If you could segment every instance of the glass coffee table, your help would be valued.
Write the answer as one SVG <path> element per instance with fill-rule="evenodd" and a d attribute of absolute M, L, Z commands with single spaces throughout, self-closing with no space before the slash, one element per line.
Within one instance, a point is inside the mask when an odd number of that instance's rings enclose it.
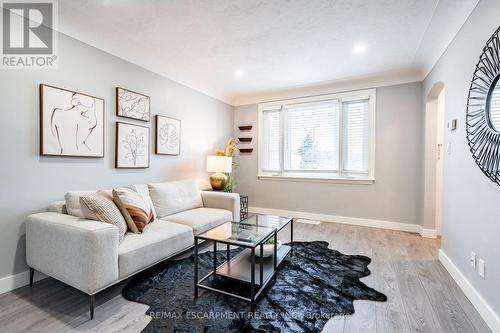
<path fill-rule="evenodd" d="M 257 214 L 239 222 L 227 222 L 194 237 L 195 254 L 194 259 L 194 297 L 198 298 L 198 287 L 241 299 L 251 303 L 251 310 L 254 311 L 255 301 L 274 275 L 277 268 L 286 256 L 292 252 L 292 245 L 277 246 L 277 236 L 279 231 L 290 224 L 291 240 L 290 244 L 293 242 L 293 218 Z M 217 256 L 214 254 L 213 269 L 201 279 L 198 278 L 198 248 L 200 240 L 212 241 L 214 253 L 216 253 L 218 243 L 226 244 L 226 261 L 217 266 Z M 237 281 L 248 285 L 250 292 L 246 295 L 239 294 L 231 291 L 231 288 L 221 288 L 204 284 L 211 276 L 214 280 L 221 278 L 225 281 L 218 281 L 227 284 Z M 269 239 L 274 239 L 273 252 L 271 256 L 264 258 L 264 245 Z M 231 245 L 245 248 L 231 258 L 230 249 Z"/>

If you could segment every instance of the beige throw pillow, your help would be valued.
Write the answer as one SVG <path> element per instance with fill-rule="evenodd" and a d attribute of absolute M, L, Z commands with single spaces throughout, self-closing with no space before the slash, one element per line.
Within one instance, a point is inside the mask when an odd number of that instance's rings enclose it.
<path fill-rule="evenodd" d="M 142 233 L 149 222 L 154 221 L 153 209 L 147 196 L 134 185 L 131 186 L 121 187 L 113 189 L 113 199 L 120 210 L 127 223 L 129 230 L 135 233 Z"/>
<path fill-rule="evenodd" d="M 70 191 L 65 194 L 65 199 L 66 207 L 68 214 L 77 217 L 81 218 L 85 218 L 80 203 L 80 197 L 82 196 L 86 196 L 95 195 L 97 191 Z"/>
<path fill-rule="evenodd" d="M 86 195 L 81 194 L 78 198 L 79 203 L 78 204 L 79 209 L 81 212 L 82 218 L 93 220 L 101 221 L 99 217 L 95 214 L 93 210 L 89 209 L 90 208 L 86 205 L 82 205 L 81 202 L 80 198 L 83 196 L 99 196 L 110 201 L 116 206 L 114 203 L 111 191 L 106 191 L 100 190 L 96 192 L 90 193 Z"/>
<path fill-rule="evenodd" d="M 101 190 L 99 191 L 71 191 L 66 193 L 65 196 L 66 209 L 68 214 L 76 217 L 85 218 L 80 203 L 80 196 L 88 196 L 98 194 L 107 194 L 108 198 L 112 198 L 111 190 Z"/>
<path fill-rule="evenodd" d="M 115 225 L 119 231 L 119 242 L 121 243 L 127 230 L 127 224 L 119 209 L 112 200 L 104 195 L 89 195 L 89 196 L 80 196 L 80 203 L 82 211 L 87 219 L 92 219 Z"/>

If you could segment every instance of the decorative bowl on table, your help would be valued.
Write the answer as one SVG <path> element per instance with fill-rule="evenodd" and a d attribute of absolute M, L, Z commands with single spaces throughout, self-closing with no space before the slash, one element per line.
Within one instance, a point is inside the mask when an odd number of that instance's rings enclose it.
<path fill-rule="evenodd" d="M 268 241 L 263 245 L 263 258 L 267 258 L 272 256 L 274 252 L 274 239 L 272 239 Z M 255 256 L 260 257 L 260 247 L 257 247 L 255 252 Z M 277 242 L 277 249 L 279 249 L 281 247 L 282 243 L 279 239 Z"/>

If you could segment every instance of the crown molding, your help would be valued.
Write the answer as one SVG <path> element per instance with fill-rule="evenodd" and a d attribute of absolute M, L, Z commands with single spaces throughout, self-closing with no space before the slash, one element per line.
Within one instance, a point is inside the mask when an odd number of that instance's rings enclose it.
<path fill-rule="evenodd" d="M 300 97 L 326 94 L 354 90 L 367 89 L 422 81 L 424 78 L 421 71 L 412 69 L 407 70 L 395 71 L 374 74 L 365 76 L 325 82 L 318 84 L 298 86 L 282 89 L 270 91 L 266 91 L 254 94 L 241 95 L 236 97 L 232 100 L 232 104 L 236 106 L 261 103 Z"/>

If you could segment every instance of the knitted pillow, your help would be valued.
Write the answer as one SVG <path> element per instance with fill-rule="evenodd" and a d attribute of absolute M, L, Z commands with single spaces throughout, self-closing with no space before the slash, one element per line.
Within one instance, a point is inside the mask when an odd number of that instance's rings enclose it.
<path fill-rule="evenodd" d="M 80 202 L 81 208 L 85 218 L 96 220 L 115 225 L 119 231 L 119 242 L 121 243 L 127 230 L 127 224 L 120 211 L 113 201 L 106 197 L 105 196 L 96 194 L 97 195 L 80 196 Z"/>
<path fill-rule="evenodd" d="M 68 214 L 73 216 L 82 218 L 86 218 L 83 213 L 80 204 L 80 200 L 79 200 L 81 196 L 87 196 L 96 194 L 108 194 L 112 198 L 111 190 L 101 190 L 99 191 L 71 191 L 66 193 L 65 196 L 66 209 Z"/>
<path fill-rule="evenodd" d="M 142 233 L 147 224 L 154 221 L 154 216 L 150 201 L 142 191 L 138 190 L 135 185 L 130 185 L 132 186 L 121 187 L 113 189 L 113 199 L 120 210 L 127 223 L 129 230 L 135 233 Z"/>

